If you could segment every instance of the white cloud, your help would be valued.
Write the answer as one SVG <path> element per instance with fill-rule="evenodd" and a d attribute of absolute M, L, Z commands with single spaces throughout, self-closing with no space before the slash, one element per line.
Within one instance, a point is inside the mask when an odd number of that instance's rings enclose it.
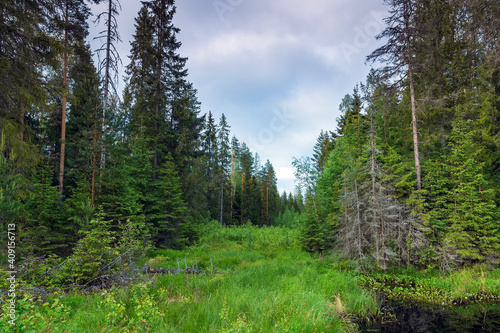
<path fill-rule="evenodd" d="M 280 179 L 287 180 L 294 179 L 294 168 L 290 167 L 278 167 L 274 169 L 277 175 Z"/>
<path fill-rule="evenodd" d="M 365 0 L 272 0 L 216 0 L 231 6 L 231 10 L 221 13 L 216 11 L 213 0 L 177 1 L 177 12 L 173 23 L 182 30 L 178 38 L 182 43 L 180 54 L 188 57 L 189 79 L 197 90 L 203 112 L 212 111 L 217 118 L 225 112 L 233 134 L 250 145 L 261 156 L 262 161 L 269 159 L 277 171 L 280 190 L 293 191 L 293 170 L 291 166 L 292 156 L 312 155 L 312 149 L 321 129 L 335 130 L 338 107 L 345 93 L 351 93 L 356 82 L 363 81 L 369 69 L 364 63 L 365 58 L 376 46 L 373 35 L 382 29 L 380 11 L 385 10 L 381 1 Z M 132 17 L 136 16 L 140 6 L 140 1 L 122 0 L 123 10 L 119 17 L 119 28 L 124 43 L 119 46 L 124 64 L 128 62 L 129 41 L 134 30 Z M 283 126 L 276 121 L 276 112 L 285 111 L 295 116 Z"/>
<path fill-rule="evenodd" d="M 263 35 L 252 32 L 235 31 L 221 34 L 213 37 L 213 38 L 195 45 L 191 50 L 185 50 L 191 53 L 190 60 L 198 65 L 206 65 L 212 63 L 227 63 L 227 61 L 245 61 L 249 59 L 263 58 L 268 57 L 280 47 L 284 47 L 296 43 L 296 39 L 291 35 L 284 36 L 270 35 Z"/>

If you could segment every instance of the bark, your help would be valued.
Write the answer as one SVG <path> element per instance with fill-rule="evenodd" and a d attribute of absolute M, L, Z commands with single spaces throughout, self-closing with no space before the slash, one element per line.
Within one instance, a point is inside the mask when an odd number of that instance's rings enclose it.
<path fill-rule="evenodd" d="M 96 106 L 95 116 L 94 123 L 94 135 L 93 142 L 92 163 L 92 170 L 91 191 L 91 208 L 93 208 L 95 203 L 96 189 L 97 164 L 97 140 L 98 138 L 97 127 L 98 111 L 97 113 L 98 106 Z"/>
<path fill-rule="evenodd" d="M 66 126 L 66 120 L 67 98 L 68 86 L 67 82 L 68 62 L 68 31 L 66 26 L 64 34 L 65 48 L 63 55 L 63 86 L 62 103 L 61 126 L 61 134 L 60 153 L 59 176 L 59 194 L 62 199 L 62 195 L 63 197 L 64 179 L 65 153 Z M 66 4 L 65 22 L 67 27 L 69 19 L 68 5 Z"/>
<path fill-rule="evenodd" d="M 224 175 L 221 180 L 221 188 L 220 205 L 220 222 L 221 226 L 223 224 L 224 200 Z"/>
<path fill-rule="evenodd" d="M 413 73 L 411 61 L 409 63 L 409 68 L 408 72 L 410 89 L 412 120 L 413 135 L 414 151 L 415 167 L 416 175 L 416 181 L 417 189 L 419 192 L 422 188 L 421 177 L 421 169 L 419 152 L 418 131 L 417 122 L 416 107 L 414 86 L 413 79 Z"/>
<path fill-rule="evenodd" d="M 234 150 L 232 147 L 231 154 L 231 165 L 230 180 L 231 184 L 230 189 L 230 196 L 231 200 L 230 209 L 230 223 L 232 223 L 233 217 L 233 191 L 234 193 L 233 184 L 234 184 L 233 177 L 234 159 Z"/>
<path fill-rule="evenodd" d="M 106 132 L 106 124 L 105 120 L 106 110 L 108 102 L 108 96 L 110 80 L 111 53 L 111 31 L 112 9 L 112 0 L 108 0 L 109 4 L 108 9 L 108 17 L 107 32 L 106 47 L 105 70 L 105 79 L 103 92 L 104 94 L 103 102 L 102 119 L 102 137 L 103 145 L 101 151 L 101 160 L 102 168 L 104 168 L 105 162 L 105 147 L 104 143 Z"/>
<path fill-rule="evenodd" d="M 270 184 L 266 183 L 267 187 L 266 185 L 266 219 L 267 225 L 271 224 L 269 222 L 269 185 Z"/>
<path fill-rule="evenodd" d="M 241 177 L 242 182 L 241 189 L 241 199 L 240 216 L 240 222 L 242 226 L 243 224 L 243 216 L 244 198 L 244 164 L 242 164 L 242 177 Z"/>

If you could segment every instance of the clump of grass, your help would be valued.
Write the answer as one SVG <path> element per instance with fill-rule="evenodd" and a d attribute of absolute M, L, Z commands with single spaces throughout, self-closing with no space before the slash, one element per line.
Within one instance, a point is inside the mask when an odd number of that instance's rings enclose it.
<path fill-rule="evenodd" d="M 390 299 L 409 302 L 421 305 L 440 306 L 448 307 L 455 305 L 463 305 L 472 303 L 494 301 L 500 300 L 500 283 L 498 277 L 498 270 L 492 270 L 484 264 L 480 264 L 471 267 L 467 267 L 457 270 L 445 275 L 432 271 L 426 272 L 424 271 L 420 272 L 414 269 L 401 269 L 391 273 L 374 273 L 367 275 L 361 275 L 357 277 L 360 284 L 378 293 L 383 294 Z"/>
<path fill-rule="evenodd" d="M 357 274 L 346 259 L 337 255 L 311 256 L 300 249 L 297 231 L 280 227 L 264 228 L 245 226 L 226 228 L 214 222 L 205 226 L 202 239 L 198 245 L 184 250 L 157 250 L 143 262 L 153 267 L 173 268 L 191 266 L 196 262 L 201 270 L 211 271 L 212 267 L 219 270 L 219 274 L 149 276 L 150 281 L 125 288 L 114 288 L 94 294 L 82 294 L 54 295 L 43 304 L 32 301 L 22 301 L 23 310 L 19 314 L 19 322 L 27 326 L 25 331 L 68 332 L 314 332 L 328 331 L 349 332 L 356 330 L 355 322 L 360 318 L 368 318 L 378 313 L 375 294 L 379 292 L 399 300 L 447 306 L 461 300 L 478 301 L 480 295 L 500 295 L 500 272 L 484 266 L 476 266 L 451 273 L 444 277 L 435 271 L 422 272 L 412 269 L 402 269 L 389 273 Z"/>
<path fill-rule="evenodd" d="M 166 250 L 156 250 L 148 261 L 151 266 L 178 268 L 178 264 L 185 269 L 184 257 L 189 267 L 196 261 L 200 270 L 211 270 L 210 257 L 214 265 L 222 273 L 194 275 L 183 274 L 156 276 L 153 281 L 122 289 L 114 288 L 98 294 L 90 295 L 73 294 L 66 297 L 62 301 L 68 309 L 68 320 L 59 326 L 62 331 L 77 332 L 136 332 L 294 332 L 353 331 L 352 318 L 376 312 L 376 302 L 371 293 L 363 290 L 355 281 L 353 271 L 334 269 L 335 258 L 326 257 L 319 260 L 302 251 L 298 242 L 297 231 L 284 228 L 260 228 L 249 226 L 228 228 L 209 223 L 199 244 L 184 251 Z"/>

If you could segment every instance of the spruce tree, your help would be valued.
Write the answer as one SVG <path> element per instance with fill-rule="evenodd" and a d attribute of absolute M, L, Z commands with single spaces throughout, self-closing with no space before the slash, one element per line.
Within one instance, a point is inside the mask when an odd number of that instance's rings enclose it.
<path fill-rule="evenodd" d="M 230 158 L 231 158 L 229 137 L 230 133 L 230 127 L 227 122 L 226 118 L 224 114 L 222 114 L 218 126 L 217 144 L 218 146 L 218 156 L 220 184 L 220 200 L 219 221 L 222 225 L 224 220 L 226 220 L 225 215 L 225 211 L 227 211 L 225 203 L 225 196 L 227 192 L 227 188 L 232 185 L 228 183 L 228 170 L 230 166 Z"/>
<path fill-rule="evenodd" d="M 421 179 L 420 152 L 418 137 L 417 110 L 415 91 L 415 81 L 414 77 L 416 64 L 415 59 L 415 47 L 414 42 L 419 36 L 416 28 L 415 13 L 418 6 L 418 0 L 385 0 L 385 2 L 390 8 L 390 15 L 386 20 L 387 26 L 381 34 L 377 36 L 377 39 L 387 38 L 388 40 L 386 44 L 375 51 L 367 57 L 367 61 L 382 61 L 388 65 L 378 70 L 378 71 L 383 78 L 396 80 L 394 85 L 398 86 L 405 83 L 408 88 L 410 95 L 410 103 L 412 119 L 413 143 L 414 157 L 416 180 L 416 188 L 419 192 L 422 188 Z"/>
<path fill-rule="evenodd" d="M 448 205 L 449 226 L 444 242 L 463 259 L 472 260 L 483 260 L 486 256 L 498 254 L 500 237 L 498 231 L 500 226 L 497 219 L 498 209 L 493 200 L 494 191 L 489 188 L 484 175 L 484 163 L 477 162 L 481 149 L 474 144 L 473 138 L 476 133 L 464 119 L 460 119 L 455 122 L 449 145 L 451 150 L 448 160 L 448 170 L 450 174 L 450 201 Z"/>
<path fill-rule="evenodd" d="M 320 223 L 317 211 L 317 203 L 315 202 L 315 198 L 310 192 L 306 194 L 305 206 L 304 209 L 304 213 L 302 216 L 303 222 L 300 241 L 301 239 L 302 248 L 306 251 L 310 253 L 321 253 L 325 248 L 325 232 L 322 227 Z"/>
<path fill-rule="evenodd" d="M 95 68 L 92 62 L 91 54 L 88 45 L 82 44 L 75 45 L 75 59 L 69 71 L 69 78 L 71 82 L 72 103 L 69 108 L 69 112 L 67 120 L 67 149 L 66 164 L 67 168 L 66 185 L 70 188 L 76 188 L 78 182 L 82 180 L 88 183 L 90 188 L 93 184 L 91 180 L 97 163 L 98 148 L 97 144 L 97 140 L 100 136 L 100 129 L 96 118 L 100 104 L 99 91 L 99 79 Z"/>
<path fill-rule="evenodd" d="M 59 195 L 63 197 L 66 153 L 66 122 L 69 87 L 68 74 L 70 57 L 73 55 L 75 46 L 84 42 L 84 40 L 88 33 L 88 25 L 86 21 L 91 12 L 83 0 L 64 0 L 60 5 L 57 12 L 56 21 L 62 32 L 63 38 L 62 42 L 63 46 L 62 53 L 63 62 L 62 67 L 62 99 L 60 144 L 59 157 L 59 170 L 58 175 L 59 191 Z"/>
<path fill-rule="evenodd" d="M 188 210 L 183 198 L 181 187 L 180 179 L 175 169 L 175 165 L 171 159 L 167 159 L 162 167 L 159 178 L 154 187 L 159 192 L 158 197 L 148 211 L 149 214 L 148 219 L 152 225 L 152 232 L 156 245 L 165 248 L 181 248 L 188 244 L 188 239 L 194 235 L 186 234 L 188 223 Z"/>
<path fill-rule="evenodd" d="M 328 159 L 330 152 L 334 149 L 335 143 L 335 135 L 326 131 L 321 130 L 320 134 L 315 145 L 313 149 L 313 158 L 316 164 L 318 175 L 321 175 L 324 169 L 324 167 Z"/>
<path fill-rule="evenodd" d="M 204 179 L 206 180 L 205 195 L 208 209 L 209 209 L 207 217 L 211 219 L 217 219 L 220 208 L 219 204 L 220 196 L 220 190 L 218 166 L 217 128 L 212 114 L 210 111 L 205 122 L 204 130 L 201 135 L 201 147 L 203 154 L 203 159 Z"/>

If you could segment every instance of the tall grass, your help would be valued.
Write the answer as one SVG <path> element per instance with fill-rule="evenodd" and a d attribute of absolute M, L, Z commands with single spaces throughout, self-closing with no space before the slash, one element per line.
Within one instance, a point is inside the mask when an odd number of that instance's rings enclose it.
<path fill-rule="evenodd" d="M 261 229 L 251 226 L 225 228 L 213 222 L 205 226 L 200 244 L 185 251 L 157 250 L 147 262 L 152 267 L 173 268 L 191 266 L 196 261 L 200 270 L 211 270 L 211 257 L 214 267 L 222 273 L 193 275 L 183 274 L 150 277 L 152 281 L 120 289 L 116 288 L 89 295 L 74 294 L 54 296 L 46 302 L 50 305 L 57 298 L 65 310 L 64 315 L 65 321 L 61 322 L 58 313 L 47 314 L 42 304 L 32 303 L 34 308 L 19 314 L 18 321 L 26 324 L 25 331 L 39 331 L 43 327 L 46 332 L 255 332 L 345 332 L 355 330 L 352 318 L 376 312 L 376 303 L 373 296 L 356 285 L 353 272 L 335 270 L 333 260 L 311 256 L 299 249 L 297 231 L 278 227 Z M 55 329 L 41 324 L 44 320 L 60 321 Z M 29 320 L 30 312 L 41 314 Z"/>

